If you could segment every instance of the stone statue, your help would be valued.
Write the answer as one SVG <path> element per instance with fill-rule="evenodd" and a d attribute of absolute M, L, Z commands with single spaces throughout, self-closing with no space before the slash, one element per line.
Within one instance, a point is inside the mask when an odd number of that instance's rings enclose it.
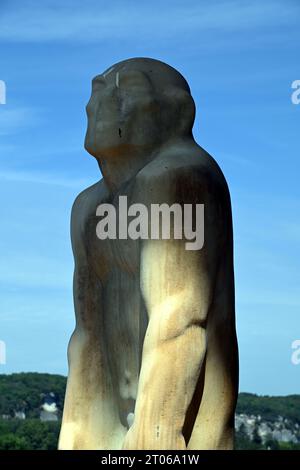
<path fill-rule="evenodd" d="M 146 58 L 135 58 L 120 62 L 93 79 L 91 97 L 87 106 L 88 126 L 84 148 L 98 161 L 103 179 L 79 194 L 74 203 L 71 224 L 72 243 L 75 261 L 74 296 L 76 327 L 68 347 L 69 371 L 59 449 L 229 449 L 233 447 L 234 419 L 238 382 L 238 355 L 235 324 L 232 222 L 230 196 L 224 176 L 214 159 L 195 142 L 192 133 L 195 108 L 188 84 L 181 74 L 163 62 Z M 96 233 L 98 206 L 105 203 L 116 207 L 120 195 L 127 197 L 128 205 L 139 203 L 149 208 L 153 204 L 204 204 L 204 222 L 205 238 L 203 248 L 196 250 L 186 250 L 184 239 L 121 238 L 100 240 Z"/>

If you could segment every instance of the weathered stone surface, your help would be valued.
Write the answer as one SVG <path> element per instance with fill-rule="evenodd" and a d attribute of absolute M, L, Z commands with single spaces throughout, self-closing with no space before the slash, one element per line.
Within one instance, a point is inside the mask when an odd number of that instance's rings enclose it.
<path fill-rule="evenodd" d="M 88 125 L 85 146 L 87 151 L 97 159 L 103 179 L 80 194 L 75 201 L 72 212 L 72 242 L 75 260 L 74 293 L 76 328 L 70 341 L 68 353 L 70 367 L 59 448 L 66 449 L 231 449 L 233 444 L 234 412 L 237 394 L 238 368 L 234 305 L 233 248 L 230 195 L 224 176 L 213 158 L 195 142 L 192 133 L 195 109 L 188 84 L 176 70 L 160 61 L 138 58 L 118 63 L 94 79 L 91 99 L 87 105 Z M 117 204 L 119 195 L 128 196 L 128 204 L 141 203 L 148 207 L 154 203 L 205 204 L 205 241 L 202 250 L 190 251 L 185 249 L 185 240 L 99 240 L 96 235 L 96 208 L 103 203 Z"/>

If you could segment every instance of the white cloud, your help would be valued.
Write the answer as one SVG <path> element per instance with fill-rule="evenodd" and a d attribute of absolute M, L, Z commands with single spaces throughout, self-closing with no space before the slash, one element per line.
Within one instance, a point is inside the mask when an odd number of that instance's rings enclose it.
<path fill-rule="evenodd" d="M 43 173 L 35 172 L 29 172 L 9 170 L 0 170 L 0 181 L 18 182 L 34 184 L 50 185 L 59 186 L 70 188 L 74 188 L 79 190 L 95 183 L 95 181 L 87 178 L 71 178 L 63 177 L 52 174 Z"/>
<path fill-rule="evenodd" d="M 67 40 L 88 42 L 102 40 L 146 37 L 154 39 L 173 36 L 180 42 L 181 35 L 185 33 L 213 32 L 213 33 L 241 31 L 259 27 L 287 25 L 295 22 L 299 9 L 295 3 L 290 3 L 279 0 L 267 0 L 263 3 L 259 1 L 209 1 L 200 3 L 195 1 L 178 2 L 174 1 L 138 3 L 129 1 L 116 1 L 112 4 L 102 1 L 88 1 L 83 4 L 77 1 L 69 2 L 47 1 L 38 3 L 30 1 L 17 6 L 12 0 L 7 8 L 3 8 L 0 20 L 0 39 L 8 41 L 58 41 Z"/>
<path fill-rule="evenodd" d="M 15 134 L 26 127 L 39 124 L 41 120 L 38 110 L 28 107 L 22 107 L 16 108 L 5 105 L 0 108 L 0 136 Z"/>

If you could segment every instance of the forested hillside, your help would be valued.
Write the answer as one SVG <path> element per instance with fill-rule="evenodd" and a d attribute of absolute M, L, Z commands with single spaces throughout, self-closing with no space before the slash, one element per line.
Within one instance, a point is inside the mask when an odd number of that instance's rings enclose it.
<path fill-rule="evenodd" d="M 59 375 L 32 373 L 19 373 L 21 374 L 0 375 L 0 449 L 56 449 L 65 392 L 66 378 Z M 236 413 L 236 449 L 300 449 L 300 395 L 294 395 L 283 397 L 261 396 L 248 393 L 240 393 Z"/>

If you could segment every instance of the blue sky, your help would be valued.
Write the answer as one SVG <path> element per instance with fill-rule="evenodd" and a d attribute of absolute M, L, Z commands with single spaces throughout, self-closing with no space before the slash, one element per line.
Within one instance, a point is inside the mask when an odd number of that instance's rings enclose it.
<path fill-rule="evenodd" d="M 163 60 L 181 71 L 190 84 L 197 108 L 194 135 L 199 144 L 214 156 L 225 173 L 231 191 L 235 234 L 236 310 L 240 353 L 240 390 L 263 394 L 283 394 L 300 393 L 300 367 L 291 363 L 291 341 L 300 338 L 300 228 L 299 141 L 300 107 L 291 103 L 291 83 L 300 77 L 299 47 L 300 39 L 300 4 L 298 0 L 232 0 L 138 1 L 34 1 L 0 0 L 0 77 L 7 85 L 7 105 L 0 105 L 0 212 L 1 222 L 0 245 L 0 339 L 7 343 L 7 365 L 0 365 L 0 374 L 21 371 L 67 373 L 66 346 L 74 325 L 72 298 L 72 279 L 73 263 L 69 238 L 69 220 L 71 205 L 77 193 L 100 178 L 96 161 L 82 149 L 86 126 L 85 105 L 89 97 L 91 78 L 114 63 L 129 57 L 146 56 Z"/>

